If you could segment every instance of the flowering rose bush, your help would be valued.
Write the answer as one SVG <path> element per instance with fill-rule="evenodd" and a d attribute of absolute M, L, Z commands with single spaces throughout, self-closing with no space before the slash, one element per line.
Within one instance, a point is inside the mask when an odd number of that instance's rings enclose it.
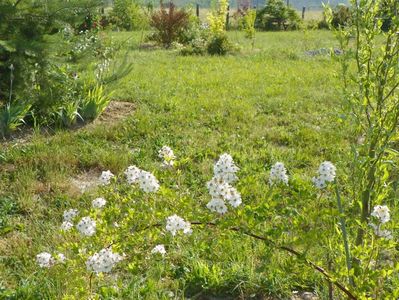
<path fill-rule="evenodd" d="M 278 162 L 271 167 L 268 179 L 268 191 L 264 199 L 256 200 L 243 197 L 239 190 L 244 187 L 240 184 L 237 189 L 231 185 L 239 181 L 238 173 L 240 169 L 229 154 L 225 153 L 220 156 L 213 166 L 213 178 L 204 184 L 208 190 L 209 196 L 205 193 L 200 198 L 199 205 L 195 205 L 196 199 L 181 198 L 162 183 L 170 169 L 165 169 L 162 164 L 156 174 L 161 176 L 160 182 L 153 173 L 131 165 L 121 174 L 113 174 L 109 171 L 103 171 L 99 179 L 101 183 L 97 192 L 101 196 L 94 199 L 81 210 L 70 208 L 65 211 L 60 229 L 65 238 L 65 244 L 56 247 L 59 254 L 52 256 L 52 248 L 36 255 L 37 265 L 44 269 L 60 268 L 56 265 L 61 264 L 86 283 L 85 293 L 92 296 L 100 292 L 98 288 L 107 282 L 106 275 L 115 272 L 123 277 L 146 257 L 155 256 L 163 259 L 169 264 L 166 246 L 173 254 L 173 248 L 178 248 L 180 243 L 193 242 L 201 237 L 200 232 L 206 230 L 233 232 L 262 241 L 270 248 L 286 252 L 297 257 L 298 263 L 303 263 L 320 273 L 340 291 L 352 299 L 362 299 L 371 293 L 370 289 L 364 289 L 368 278 L 356 277 L 352 267 L 353 256 L 359 257 L 360 247 L 351 248 L 345 224 L 344 213 L 339 193 L 334 193 L 338 188 L 336 181 L 338 171 L 332 162 L 326 161 L 320 164 L 317 177 L 307 179 L 309 183 L 313 182 L 314 191 L 310 196 L 316 197 L 319 192 L 321 202 L 337 196 L 338 204 L 337 214 L 325 217 L 333 218 L 333 226 L 341 224 L 337 237 L 327 235 L 327 239 L 339 241 L 343 235 L 343 251 L 339 250 L 335 255 L 335 270 L 326 271 L 294 247 L 299 240 L 306 246 L 307 241 L 291 234 L 292 230 L 298 230 L 294 224 L 300 222 L 301 216 L 292 213 L 292 218 L 278 217 L 277 207 L 271 207 L 273 198 L 278 198 L 282 205 L 287 206 L 286 192 L 293 194 L 297 188 L 295 179 L 289 179 L 284 163 Z M 386 205 L 377 205 L 371 215 L 369 235 L 378 249 L 392 250 L 394 235 L 387 229 L 381 229 L 390 221 L 390 211 Z M 382 257 L 378 252 L 366 251 L 367 260 L 361 261 L 361 272 L 370 276 L 381 276 L 381 271 L 375 266 L 394 260 L 394 255 L 388 252 Z M 389 268 L 385 267 L 384 275 L 378 284 L 379 292 L 385 295 L 396 295 L 399 291 L 393 284 L 399 274 L 397 263 L 392 262 Z M 164 154 L 175 159 L 172 149 L 164 147 L 159 152 L 161 161 L 165 159 Z M 195 209 L 189 213 L 187 209 L 181 209 L 191 202 Z M 356 282 L 357 289 L 349 286 L 347 280 Z M 348 264 L 340 264 L 345 257 Z M 135 217 L 140 210 L 140 218 Z M 79 220 L 78 215 L 84 216 Z"/>

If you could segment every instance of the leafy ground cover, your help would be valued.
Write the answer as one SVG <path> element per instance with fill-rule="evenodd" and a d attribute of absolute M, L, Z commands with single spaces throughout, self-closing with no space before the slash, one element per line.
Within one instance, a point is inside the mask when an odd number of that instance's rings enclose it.
<path fill-rule="evenodd" d="M 114 100 L 134 103 L 128 117 L 73 131 L 58 131 L 52 136 L 34 135 L 28 143 L 0 145 L 0 235 L 0 297 L 14 299 L 83 299 L 93 292 L 105 299 L 164 299 L 190 297 L 194 299 L 229 298 L 289 298 L 293 291 L 313 291 L 325 299 L 328 292 L 326 284 L 322 277 L 295 258 L 270 248 L 258 241 L 222 230 L 205 228 L 196 230 L 181 243 L 171 241 L 166 258 L 155 258 L 149 255 L 154 239 L 170 240 L 157 231 L 131 238 L 126 270 L 92 281 L 83 267 L 62 272 L 38 269 L 35 260 L 36 254 L 47 249 L 57 249 L 57 245 L 67 240 L 71 248 L 79 248 L 79 237 L 67 238 L 59 232 L 63 211 L 72 207 L 87 208 L 95 197 L 101 196 L 118 201 L 113 191 L 93 187 L 82 195 L 76 182 L 83 177 L 92 184 L 104 169 L 122 175 L 126 167 L 133 164 L 154 173 L 161 183 L 160 195 L 143 199 L 132 189 L 123 187 L 120 198 L 136 200 L 131 217 L 139 224 L 155 222 L 175 212 L 188 218 L 201 211 L 206 220 L 219 220 L 204 207 L 209 200 L 205 184 L 212 176 L 212 164 L 224 152 L 230 153 L 240 168 L 237 188 L 242 194 L 244 208 L 228 214 L 238 217 L 256 207 L 261 207 L 263 221 L 257 230 L 289 242 L 291 246 L 306 252 L 317 262 L 343 263 L 326 257 L 313 246 L 334 247 L 333 233 L 330 240 L 320 238 L 320 232 L 334 231 L 336 212 L 328 198 L 319 198 L 310 181 L 320 163 L 325 160 L 334 161 L 339 169 L 346 159 L 350 130 L 343 125 L 345 119 L 340 110 L 341 102 L 338 77 L 339 65 L 332 56 L 324 55 L 309 57 L 304 51 L 337 46 L 331 33 L 323 31 L 307 32 L 257 33 L 254 51 L 244 47 L 240 53 L 223 57 L 203 56 L 180 56 L 173 51 L 160 50 L 146 51 L 138 49 L 141 33 L 112 33 L 112 38 L 120 41 L 128 39 L 125 45 L 133 69 L 129 75 L 107 87 Z M 285 200 L 266 194 L 269 169 L 277 161 L 284 161 L 292 178 L 291 188 L 285 192 Z M 171 146 L 177 157 L 177 165 L 172 171 L 161 167 L 157 151 L 164 145 Z M 230 36 L 233 41 L 245 46 L 244 34 L 232 32 Z M 273 232 L 274 224 L 285 224 L 283 232 Z M 343 253 L 340 245 L 336 252 Z"/>

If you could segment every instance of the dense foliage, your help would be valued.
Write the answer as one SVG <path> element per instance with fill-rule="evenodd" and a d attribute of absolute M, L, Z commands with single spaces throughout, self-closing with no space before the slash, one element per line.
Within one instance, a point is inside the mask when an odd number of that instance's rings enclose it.
<path fill-rule="evenodd" d="M 146 22 L 145 16 L 142 10 L 140 3 L 132 0 L 114 0 L 112 10 L 109 16 L 109 21 L 113 27 L 119 30 L 134 30 L 141 29 L 146 26 L 148 22 Z"/>
<path fill-rule="evenodd" d="M 270 0 L 266 2 L 266 6 L 257 12 L 256 19 L 255 23 L 257 28 L 261 30 L 287 30 L 298 29 L 301 21 L 295 9 L 291 7 L 286 5 L 284 1 L 280 0 Z"/>
<path fill-rule="evenodd" d="M 177 8 L 173 3 L 169 3 L 166 8 L 162 5 L 159 10 L 153 12 L 150 25 L 156 30 L 153 39 L 157 40 L 160 43 L 165 47 L 170 47 L 173 42 L 178 41 L 179 38 L 188 27 L 189 23 L 189 13 L 183 9 Z"/>

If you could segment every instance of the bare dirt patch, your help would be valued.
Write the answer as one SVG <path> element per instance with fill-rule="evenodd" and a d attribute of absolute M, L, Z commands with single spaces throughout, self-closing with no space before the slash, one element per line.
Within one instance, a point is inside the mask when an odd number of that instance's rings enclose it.
<path fill-rule="evenodd" d="M 93 126 L 95 126 L 99 124 L 114 124 L 127 117 L 133 113 L 134 109 L 134 104 L 130 102 L 120 101 L 111 101 L 107 108 L 105 110 L 95 121 L 88 125 Z"/>
<path fill-rule="evenodd" d="M 70 128 L 65 130 L 73 131 L 77 131 L 85 128 L 90 129 L 95 127 L 99 125 L 113 125 L 132 114 L 134 111 L 134 104 L 130 102 L 120 101 L 111 101 L 108 106 L 105 110 L 97 119 L 90 123 L 79 123 Z M 23 145 L 29 143 L 33 138 L 35 134 L 34 129 L 29 126 L 22 126 L 19 130 L 11 134 L 11 136 L 4 140 L 0 140 L 0 149 L 2 145 L 3 147 Z M 44 136 L 49 137 L 55 134 L 56 132 L 53 128 L 49 128 L 43 127 L 39 133 Z"/>
<path fill-rule="evenodd" d="M 99 175 L 97 171 L 93 170 L 89 170 L 88 172 L 85 172 L 78 175 L 77 176 L 70 179 L 71 185 L 77 194 L 78 193 L 82 193 L 93 190 L 100 184 L 99 179 Z"/>

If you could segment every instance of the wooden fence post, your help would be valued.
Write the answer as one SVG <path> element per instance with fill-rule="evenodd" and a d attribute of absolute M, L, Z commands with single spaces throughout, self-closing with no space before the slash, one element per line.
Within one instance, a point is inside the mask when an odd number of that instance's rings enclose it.
<path fill-rule="evenodd" d="M 226 21 L 226 30 L 228 30 L 229 26 L 229 16 L 230 6 L 229 4 L 227 8 Z"/>
<path fill-rule="evenodd" d="M 196 4 L 196 15 L 199 19 L 199 4 Z"/>
<path fill-rule="evenodd" d="M 302 18 L 304 21 L 305 17 L 305 13 L 306 7 L 303 7 L 302 10 Z"/>

